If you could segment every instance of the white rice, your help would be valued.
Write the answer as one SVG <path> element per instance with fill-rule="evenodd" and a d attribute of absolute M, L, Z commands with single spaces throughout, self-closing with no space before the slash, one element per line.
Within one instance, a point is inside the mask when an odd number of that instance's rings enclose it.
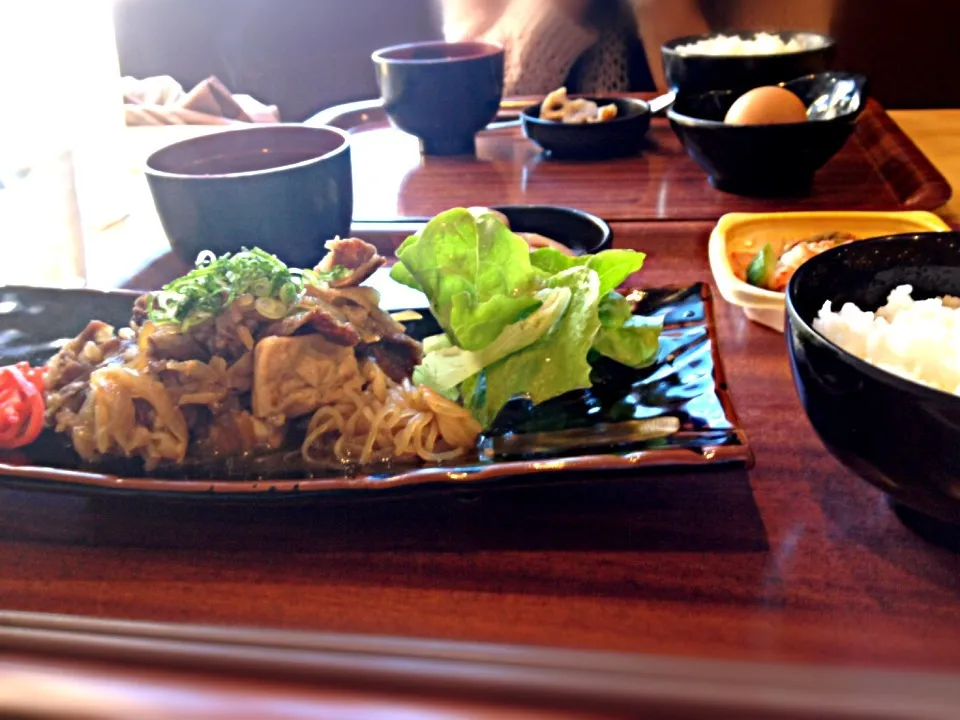
<path fill-rule="evenodd" d="M 681 55 L 732 56 L 757 55 L 771 55 L 798 52 L 820 46 L 819 38 L 814 35 L 797 35 L 785 42 L 777 35 L 759 31 L 751 40 L 736 35 L 730 36 L 721 34 L 712 37 L 676 47 L 675 51 Z"/>
<path fill-rule="evenodd" d="M 890 292 L 886 304 L 875 312 L 863 311 L 852 303 L 845 303 L 837 313 L 832 311 L 831 302 L 826 301 L 813 324 L 814 328 L 832 342 L 859 358 L 887 371 L 913 381 L 960 396 L 960 300 L 952 296 L 915 301 L 911 297 L 913 288 L 909 285 L 900 285 Z"/>

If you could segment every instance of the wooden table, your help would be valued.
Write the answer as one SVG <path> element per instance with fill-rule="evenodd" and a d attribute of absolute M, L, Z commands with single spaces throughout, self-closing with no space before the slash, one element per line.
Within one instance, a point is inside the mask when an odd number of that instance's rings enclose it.
<path fill-rule="evenodd" d="M 125 219 L 106 228 L 93 228 L 88 242 L 87 257 L 87 283 L 94 287 L 144 287 L 152 280 L 168 278 L 181 267 L 168 253 L 169 247 L 155 212 L 139 166 L 150 150 L 185 136 L 191 130 L 181 127 L 161 128 L 170 134 L 156 133 L 157 128 L 133 128 L 128 131 L 132 137 L 127 142 L 131 168 L 129 183 L 122 188 L 123 201 L 130 213 Z M 960 110 L 922 110 L 918 111 L 896 111 L 889 113 L 928 157 L 954 188 L 960 188 Z M 956 192 L 949 202 L 938 211 L 951 224 L 960 228 L 960 196 Z M 554 186 L 551 190 L 558 203 L 569 203 L 562 186 Z M 519 201 L 524 201 L 524 196 L 518 195 Z M 410 138 L 403 138 L 406 145 Z"/>
<path fill-rule="evenodd" d="M 717 298 L 721 350 L 735 403 L 758 459 L 754 469 L 612 480 L 543 490 L 491 491 L 472 501 L 446 495 L 411 500 L 283 507 L 204 507 L 146 502 L 130 503 L 0 490 L 0 608 L 136 620 L 250 626 L 623 651 L 670 656 L 953 671 L 960 669 L 960 557 L 927 544 L 900 525 L 878 492 L 845 469 L 824 450 L 803 414 L 792 385 L 782 336 L 758 326 Z M 706 251 L 710 222 L 615 223 L 616 245 L 648 253 L 641 280 L 650 286 L 711 281 Z M 157 284 L 174 268 L 156 237 L 156 219 L 140 211 L 124 224 L 90 240 L 92 284 L 124 284 L 145 265 L 133 285 Z M 895 115 L 955 186 L 960 188 L 960 111 L 899 113 Z M 960 209 L 955 199 L 943 212 L 956 222 Z M 124 244 L 124 235 L 143 232 L 141 245 Z"/>

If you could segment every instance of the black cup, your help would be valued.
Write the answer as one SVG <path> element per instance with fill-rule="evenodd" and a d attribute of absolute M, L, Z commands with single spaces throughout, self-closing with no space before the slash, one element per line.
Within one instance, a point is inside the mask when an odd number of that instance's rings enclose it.
<path fill-rule="evenodd" d="M 350 147 L 346 133 L 333 128 L 292 125 L 269 125 L 230 130 L 177 142 L 152 154 L 147 161 L 146 176 L 161 221 L 175 254 L 191 265 L 199 253 L 207 249 L 217 254 L 255 247 L 274 254 L 292 267 L 312 267 L 325 254 L 324 241 L 349 234 L 353 205 Z"/>
<path fill-rule="evenodd" d="M 422 153 L 429 155 L 473 154 L 475 150 L 475 135 L 497 115 L 503 91 L 504 53 L 502 46 L 479 42 L 428 42 L 395 46 L 375 51 L 372 56 L 386 112 L 396 127 L 419 138 Z"/>

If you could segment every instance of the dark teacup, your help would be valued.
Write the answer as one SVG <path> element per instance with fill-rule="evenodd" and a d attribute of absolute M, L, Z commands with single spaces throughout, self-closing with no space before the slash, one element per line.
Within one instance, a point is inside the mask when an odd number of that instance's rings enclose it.
<path fill-rule="evenodd" d="M 390 47 L 376 51 L 372 56 L 386 112 L 396 127 L 419 138 L 422 153 L 432 155 L 472 154 L 475 150 L 475 134 L 489 123 L 497 114 L 503 91 L 504 53 L 502 46 L 479 42 L 425 42 Z"/>
<path fill-rule="evenodd" d="M 353 207 L 352 176 L 348 135 L 334 128 L 293 125 L 268 125 L 231 130 L 177 142 L 152 154 L 147 161 L 146 175 L 161 222 L 176 255 L 191 265 L 201 251 L 208 250 L 218 254 L 256 247 L 274 254 L 292 267 L 312 267 L 325 254 L 324 241 L 349 234 Z"/>

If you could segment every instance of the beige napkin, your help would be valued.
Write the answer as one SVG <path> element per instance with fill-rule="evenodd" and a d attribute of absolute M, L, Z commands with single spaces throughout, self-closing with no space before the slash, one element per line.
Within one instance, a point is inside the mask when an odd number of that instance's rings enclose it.
<path fill-rule="evenodd" d="M 275 123 L 280 121 L 280 115 L 276 106 L 265 105 L 248 95 L 233 94 L 215 77 L 207 78 L 187 93 L 176 80 L 168 76 L 157 76 L 143 79 L 124 77 L 122 83 L 126 124 L 130 126 L 159 125 L 226 125 L 240 123 Z"/>

